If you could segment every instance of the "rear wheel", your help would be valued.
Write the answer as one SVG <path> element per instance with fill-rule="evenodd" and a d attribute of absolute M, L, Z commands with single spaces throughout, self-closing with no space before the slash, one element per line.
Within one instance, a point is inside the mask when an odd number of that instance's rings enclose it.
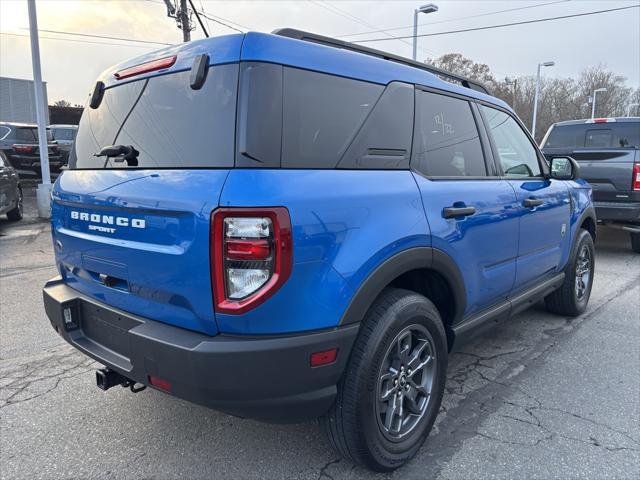
<path fill-rule="evenodd" d="M 340 454 L 361 465 L 377 471 L 389 471 L 401 466 L 414 456 L 430 432 L 440 407 L 445 383 L 448 351 L 445 331 L 438 311 L 430 301 L 421 295 L 406 290 L 388 289 L 376 300 L 364 319 L 359 336 L 355 343 L 345 375 L 340 384 L 335 404 L 323 419 L 331 444 Z"/>
<path fill-rule="evenodd" d="M 588 303 L 593 282 L 595 259 L 595 250 L 592 238 L 588 231 L 582 229 L 578 234 L 575 247 L 569 262 L 565 270 L 565 278 L 561 287 L 546 297 L 545 302 L 547 309 L 554 313 L 570 316 L 577 316 L 584 312 Z"/>
<path fill-rule="evenodd" d="M 17 202 L 15 208 L 7 212 L 7 218 L 11 221 L 17 221 L 23 219 L 23 196 L 21 188 L 18 188 L 16 194 L 17 198 Z"/>
<path fill-rule="evenodd" d="M 640 233 L 632 233 L 634 232 L 630 233 L 632 250 L 636 253 L 640 253 Z"/>

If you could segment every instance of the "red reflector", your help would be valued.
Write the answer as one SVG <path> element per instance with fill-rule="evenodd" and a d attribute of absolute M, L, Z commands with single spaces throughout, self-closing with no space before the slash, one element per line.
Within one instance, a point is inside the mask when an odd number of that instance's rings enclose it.
<path fill-rule="evenodd" d="M 310 363 L 311 367 L 317 367 L 333 363 L 336 361 L 338 349 L 334 348 L 326 351 L 312 353 L 310 357 Z"/>
<path fill-rule="evenodd" d="M 20 153 L 29 153 L 33 152 L 35 147 L 28 145 L 13 145 L 13 148 L 15 152 Z"/>
<path fill-rule="evenodd" d="M 157 59 L 124 69 L 114 73 L 115 78 L 119 80 L 141 74 L 159 70 L 170 67 L 176 62 L 177 56 L 173 54 L 173 56 Z"/>
<path fill-rule="evenodd" d="M 632 189 L 632 190 L 636 191 L 640 191 L 640 163 L 636 163 L 633 168 Z"/>
<path fill-rule="evenodd" d="M 171 383 L 168 381 L 164 379 L 150 375 L 148 376 L 149 382 L 150 384 L 157 388 L 166 392 L 171 392 Z"/>
<path fill-rule="evenodd" d="M 269 257 L 271 250 L 269 241 L 264 239 L 229 239 L 225 241 L 226 249 L 226 257 L 231 260 L 263 260 Z"/>

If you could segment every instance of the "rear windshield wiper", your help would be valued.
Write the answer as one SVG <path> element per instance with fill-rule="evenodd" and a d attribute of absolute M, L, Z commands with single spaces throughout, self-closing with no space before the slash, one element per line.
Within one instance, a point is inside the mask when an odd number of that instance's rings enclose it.
<path fill-rule="evenodd" d="M 132 145 L 110 145 L 102 148 L 99 153 L 95 153 L 94 156 L 99 157 L 107 157 L 103 166 L 105 169 L 110 158 L 114 158 L 114 162 L 121 162 L 126 161 L 128 166 L 137 166 L 138 162 L 137 158 L 139 153 Z"/>

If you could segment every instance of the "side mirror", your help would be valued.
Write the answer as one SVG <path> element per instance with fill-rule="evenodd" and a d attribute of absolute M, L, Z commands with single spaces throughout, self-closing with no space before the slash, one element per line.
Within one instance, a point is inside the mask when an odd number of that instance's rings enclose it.
<path fill-rule="evenodd" d="M 566 156 L 552 157 L 550 160 L 550 178 L 561 180 L 574 180 L 579 178 L 580 168 L 577 162 L 573 158 Z"/>

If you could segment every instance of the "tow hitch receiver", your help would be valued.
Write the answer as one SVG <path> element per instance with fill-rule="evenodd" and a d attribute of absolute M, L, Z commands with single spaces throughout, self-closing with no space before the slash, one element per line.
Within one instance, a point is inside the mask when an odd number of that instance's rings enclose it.
<path fill-rule="evenodd" d="M 96 384 L 100 389 L 105 391 L 115 386 L 120 385 L 125 388 L 129 387 L 133 393 L 137 393 L 146 389 L 146 386 L 135 387 L 136 382 L 108 368 L 101 368 L 96 371 Z"/>

